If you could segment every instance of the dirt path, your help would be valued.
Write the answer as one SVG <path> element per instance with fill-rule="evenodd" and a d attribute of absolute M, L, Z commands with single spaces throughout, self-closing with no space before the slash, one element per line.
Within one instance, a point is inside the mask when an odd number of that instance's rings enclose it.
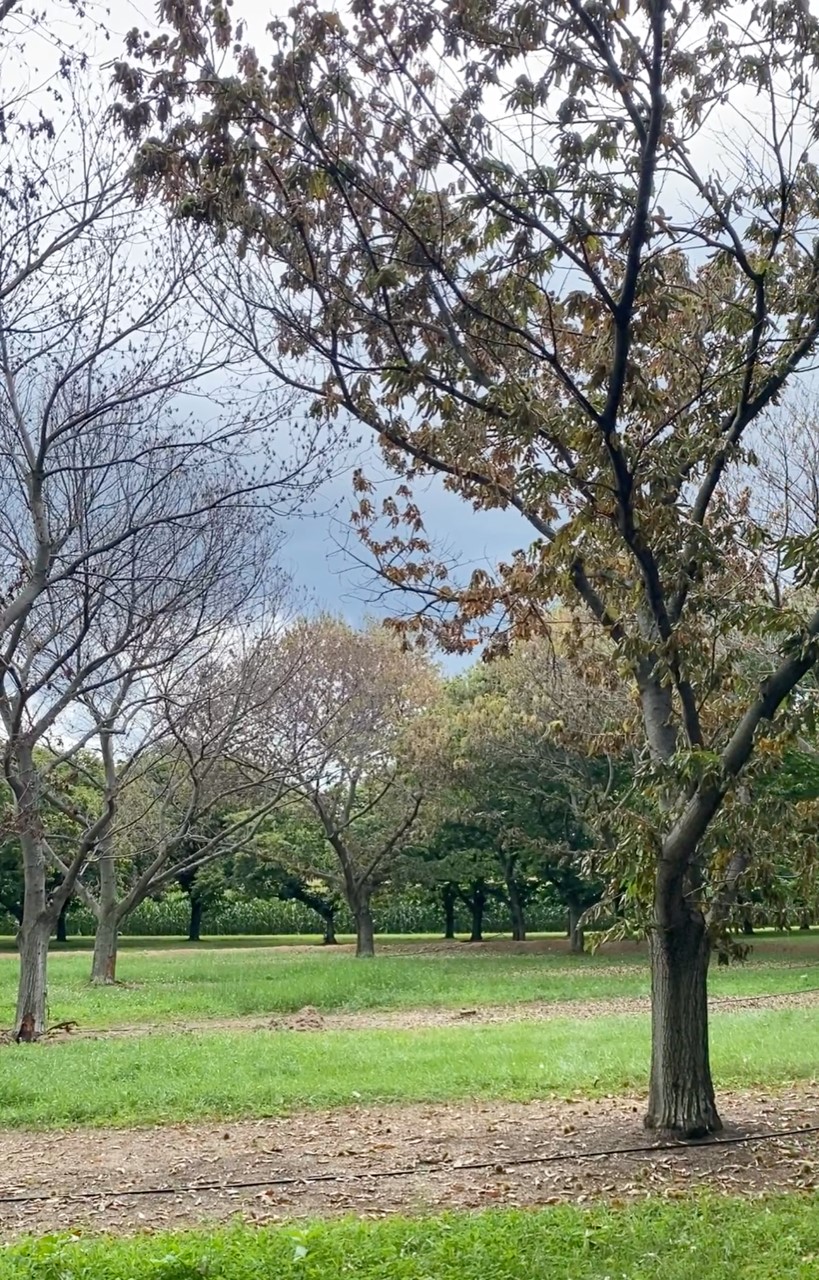
<path fill-rule="evenodd" d="M 155 1023 L 124 1024 L 109 1028 L 92 1028 L 74 1024 L 58 1024 L 43 1040 L 42 1044 L 56 1044 L 75 1039 L 103 1039 L 161 1034 L 204 1033 L 219 1031 L 293 1030 L 307 1032 L 361 1030 L 417 1030 L 472 1024 L 487 1025 L 526 1021 L 548 1021 L 561 1018 L 584 1020 L 621 1015 L 645 1015 L 651 1010 L 648 996 L 545 1002 L 522 1002 L 495 1006 L 327 1012 L 309 1006 L 291 1014 L 204 1019 L 172 1020 Z M 802 992 L 742 997 L 713 997 L 710 1004 L 716 1015 L 750 1009 L 765 1010 L 816 1008 L 819 1004 L 819 989 Z M 7 1032 L 0 1039 L 0 1043 L 8 1043 L 11 1035 Z"/>
<path fill-rule="evenodd" d="M 360 1108 L 216 1125 L 179 1125 L 139 1130 L 95 1130 L 0 1133 L 0 1224 L 4 1236 L 83 1227 L 124 1231 L 224 1220 L 238 1214 L 256 1222 L 313 1214 L 357 1213 L 367 1215 L 457 1207 L 540 1205 L 605 1198 L 616 1203 L 649 1195 L 674 1197 L 699 1187 L 744 1194 L 813 1188 L 819 1154 L 815 1135 L 805 1133 L 747 1143 L 709 1144 L 645 1150 L 652 1140 L 640 1127 L 641 1099 Z M 721 1096 L 726 1138 L 804 1128 L 818 1122 L 819 1096 L 815 1088 L 780 1094 L 749 1092 Z M 626 1146 L 644 1149 L 615 1155 L 583 1156 Z"/>

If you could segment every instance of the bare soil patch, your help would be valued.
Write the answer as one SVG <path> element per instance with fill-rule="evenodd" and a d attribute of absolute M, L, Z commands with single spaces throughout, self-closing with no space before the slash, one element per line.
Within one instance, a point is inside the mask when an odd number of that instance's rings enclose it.
<path fill-rule="evenodd" d="M 658 1148 L 641 1127 L 642 1099 L 614 1098 L 594 1102 L 565 1099 L 523 1104 L 433 1105 L 369 1107 L 220 1124 L 168 1126 L 138 1130 L 88 1130 L 0 1133 L 0 1222 L 4 1235 L 82 1228 L 128 1231 L 222 1221 L 239 1214 L 255 1223 L 305 1215 L 355 1213 L 366 1216 L 492 1205 L 531 1206 L 602 1199 L 618 1203 L 650 1196 L 678 1197 L 703 1186 L 724 1193 L 755 1195 L 778 1190 L 813 1190 L 819 1169 L 816 1135 L 803 1132 L 744 1144 L 729 1141 Z M 819 1096 L 814 1086 L 782 1093 L 748 1092 L 721 1095 L 726 1140 L 817 1124 Z M 638 1151 L 590 1155 L 630 1147 Z"/>
<path fill-rule="evenodd" d="M 501 1005 L 454 1008 L 419 1008 L 400 1010 L 324 1011 L 308 1006 L 290 1014 L 185 1020 L 169 1020 L 158 1023 L 125 1024 L 105 1029 L 86 1028 L 76 1022 L 60 1023 L 50 1029 L 40 1044 L 53 1045 L 76 1039 L 100 1039 L 163 1034 L 193 1034 L 220 1031 L 246 1031 L 285 1030 L 309 1032 L 391 1030 L 422 1030 L 471 1024 L 486 1025 L 527 1021 L 544 1022 L 556 1019 L 589 1020 L 603 1017 L 648 1015 L 650 1008 L 649 997 L 620 997 L 589 1000 L 570 1000 L 547 1002 L 524 1002 Z M 752 1009 L 765 1010 L 815 1008 L 819 1005 L 819 989 L 801 992 L 742 997 L 713 997 L 710 1005 L 716 1014 Z M 12 1036 L 7 1032 L 0 1036 L 0 1044 L 9 1044 Z"/>

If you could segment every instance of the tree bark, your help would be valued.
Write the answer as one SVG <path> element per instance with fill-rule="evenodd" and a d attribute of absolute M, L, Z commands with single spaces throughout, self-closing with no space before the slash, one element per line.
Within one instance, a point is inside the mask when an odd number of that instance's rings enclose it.
<path fill-rule="evenodd" d="M 20 960 L 20 972 L 14 1034 L 15 1039 L 19 1042 L 34 1042 L 46 1031 L 47 969 L 49 941 L 53 926 L 53 916 L 44 910 L 36 915 L 24 910 L 24 920 L 18 934 L 18 945 Z"/>
<path fill-rule="evenodd" d="M 373 957 L 375 953 L 374 942 L 374 925 L 370 905 L 369 897 L 360 897 L 357 901 L 354 911 L 356 926 L 356 956 L 362 958 Z"/>
<path fill-rule="evenodd" d="M 21 752 L 20 776 L 14 789 L 19 826 L 24 878 L 23 916 L 18 935 L 20 966 L 14 1037 L 19 1042 L 33 1042 L 46 1031 L 47 971 L 49 942 L 62 902 L 56 905 L 48 898 L 46 889 L 47 859 L 38 807 L 37 778 L 30 752 L 25 755 Z"/>
<path fill-rule="evenodd" d="M 585 950 L 585 943 L 584 930 L 580 927 L 579 922 L 582 913 L 576 902 L 571 902 L 568 907 L 568 927 L 569 949 L 571 954 L 583 954 Z"/>
<path fill-rule="evenodd" d="M 519 888 L 514 875 L 515 860 L 513 859 L 504 864 L 504 875 L 512 932 L 512 940 L 522 942 L 526 940 L 526 929 L 524 909 Z"/>
<path fill-rule="evenodd" d="M 457 893 L 456 887 L 451 884 L 445 884 L 442 888 L 441 894 L 444 913 L 444 921 L 445 927 L 444 938 L 452 941 L 455 937 L 455 909 Z"/>
<path fill-rule="evenodd" d="M 482 884 L 478 884 L 473 887 L 472 895 L 469 904 L 471 912 L 471 925 L 470 942 L 482 942 L 482 927 L 486 901 L 486 893 Z"/>
<path fill-rule="evenodd" d="M 94 985 L 113 985 L 116 981 L 116 965 L 117 961 L 119 922 L 116 909 L 101 913 L 97 921 L 92 962 L 91 981 Z"/>
<path fill-rule="evenodd" d="M 192 942 L 199 942 L 201 939 L 201 931 L 203 912 L 203 903 L 195 892 L 190 898 L 190 914 L 188 940 Z"/>
<path fill-rule="evenodd" d="M 749 915 L 745 914 L 742 919 L 742 933 L 746 936 L 750 936 L 754 935 L 754 927 L 752 919 Z"/>
<path fill-rule="evenodd" d="M 323 945 L 337 945 L 337 939 L 335 929 L 335 909 L 329 908 L 322 914 L 323 928 Z"/>
<path fill-rule="evenodd" d="M 91 974 L 91 982 L 95 985 L 110 985 L 116 982 L 116 968 L 120 917 L 117 896 L 116 870 L 110 828 L 100 842 L 98 863 L 99 891 L 97 918 Z"/>
<path fill-rule="evenodd" d="M 673 911 L 659 910 L 650 938 L 652 986 L 652 1046 L 649 1100 L 645 1123 L 648 1128 L 672 1133 L 685 1138 L 703 1137 L 722 1128 L 716 1105 L 710 1067 L 708 1037 L 707 977 L 710 954 L 710 939 L 703 914 L 688 906 L 680 887 L 674 891 Z"/>

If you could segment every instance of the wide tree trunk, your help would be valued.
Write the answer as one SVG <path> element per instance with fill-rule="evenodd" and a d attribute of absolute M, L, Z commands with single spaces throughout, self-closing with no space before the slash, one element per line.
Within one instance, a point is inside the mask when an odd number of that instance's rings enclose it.
<path fill-rule="evenodd" d="M 582 913 L 577 903 L 572 902 L 568 907 L 568 927 L 569 949 L 572 954 L 583 954 L 585 950 L 585 940 L 584 931 L 579 923 Z"/>
<path fill-rule="evenodd" d="M 353 911 L 356 925 L 356 957 L 373 957 L 375 953 L 374 942 L 374 927 L 369 898 L 358 898 Z"/>
<path fill-rule="evenodd" d="M 512 940 L 522 942 L 526 940 L 526 925 L 523 904 L 519 888 L 512 872 L 507 870 L 505 879 L 512 932 Z"/>
<path fill-rule="evenodd" d="M 455 886 L 451 884 L 445 884 L 442 888 L 441 894 L 444 913 L 444 921 L 445 929 L 444 938 L 452 941 L 455 937 L 455 911 L 457 895 L 457 890 Z"/>
<path fill-rule="evenodd" d="M 54 924 L 53 915 L 43 910 L 37 917 L 27 911 L 17 937 L 20 962 L 20 970 L 14 1036 L 18 1042 L 33 1042 L 46 1031 L 47 969 L 49 940 Z"/>
<path fill-rule="evenodd" d="M 91 982 L 96 985 L 113 985 L 116 981 L 116 968 L 118 948 L 119 921 L 115 910 L 109 910 L 98 917 L 95 935 L 91 975 Z"/>
<path fill-rule="evenodd" d="M 486 892 L 481 884 L 474 888 L 469 904 L 471 913 L 471 930 L 469 942 L 482 942 L 482 928 L 486 902 Z"/>
<path fill-rule="evenodd" d="M 188 940 L 192 942 L 199 942 L 201 939 L 201 932 L 203 912 L 203 904 L 200 898 L 194 894 L 190 900 L 190 915 L 188 936 Z"/>
<path fill-rule="evenodd" d="M 754 927 L 753 922 L 750 916 L 744 915 L 742 919 L 742 933 L 746 936 L 750 936 L 754 935 Z"/>
<path fill-rule="evenodd" d="M 710 940 L 704 916 L 686 903 L 680 889 L 672 911 L 659 910 L 650 938 L 652 989 L 652 1044 L 649 1101 L 645 1123 L 648 1128 L 672 1133 L 685 1138 L 698 1138 L 720 1130 L 722 1126 L 717 1112 L 709 1062 L 707 980 L 710 951 Z"/>

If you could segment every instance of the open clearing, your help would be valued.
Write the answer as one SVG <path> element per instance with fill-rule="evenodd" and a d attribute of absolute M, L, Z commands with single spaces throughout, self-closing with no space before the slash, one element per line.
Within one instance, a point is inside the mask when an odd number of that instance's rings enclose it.
<path fill-rule="evenodd" d="M 124 948 L 119 963 L 120 984 L 111 988 L 92 988 L 88 982 L 90 959 L 86 952 L 55 952 L 49 960 L 49 1019 L 51 1024 L 72 1021 L 83 1030 L 151 1023 L 165 1025 L 293 1014 L 308 1006 L 322 1013 L 460 1008 L 648 998 L 650 983 L 645 950 L 633 943 L 616 944 L 590 956 L 570 957 L 565 940 L 552 938 L 523 944 L 423 942 L 384 946 L 373 964 L 357 962 L 347 948 L 302 947 L 137 949 Z M 747 964 L 713 967 L 711 978 L 712 997 L 788 994 L 819 987 L 819 946 L 815 938 L 796 935 L 786 938 L 760 936 Z M 16 956 L 0 955 L 0 1027 L 12 1025 L 15 1000 Z"/>
<path fill-rule="evenodd" d="M 70 1233 L 0 1252 L 0 1280 L 143 1280 L 243 1280 L 260 1275 L 321 1280 L 330 1273 L 424 1280 L 447 1277 L 447 1241 L 461 1249 L 452 1275 L 483 1274 L 495 1280 L 672 1277 L 814 1277 L 819 1243 L 814 1187 L 819 1172 L 817 1063 L 819 1059 L 819 947 L 815 938 L 760 938 L 749 963 L 713 969 L 712 1054 L 726 1131 L 718 1143 L 657 1145 L 641 1126 L 648 1055 L 648 978 L 643 950 L 629 943 L 578 959 L 567 956 L 563 940 L 474 947 L 428 941 L 385 948 L 374 962 L 357 962 L 344 950 L 313 947 L 123 949 L 120 986 L 89 989 L 86 953 L 52 956 L 51 1019 L 78 1022 L 34 1046 L 0 1047 L 0 1226 L 9 1242 L 33 1233 Z M 788 1248 L 763 1246 L 756 1234 L 759 1213 L 788 1224 Z M 342 1222 L 345 1213 L 368 1219 L 423 1214 L 424 1245 L 417 1247 L 412 1222 Z M 682 1197 L 691 1253 L 680 1255 L 673 1216 Z M 714 1215 L 731 1219 L 731 1237 L 712 1258 Z M 0 959 L 0 1000 L 10 1005 L 16 966 Z M 521 1271 L 523 1255 L 540 1239 L 537 1265 Z M 501 1230 L 528 1242 L 507 1253 Z M 119 1240 L 96 1246 L 94 1231 L 115 1232 Z M 142 1237 L 145 1228 L 179 1234 Z M 518 1220 L 514 1209 L 542 1212 Z"/>

